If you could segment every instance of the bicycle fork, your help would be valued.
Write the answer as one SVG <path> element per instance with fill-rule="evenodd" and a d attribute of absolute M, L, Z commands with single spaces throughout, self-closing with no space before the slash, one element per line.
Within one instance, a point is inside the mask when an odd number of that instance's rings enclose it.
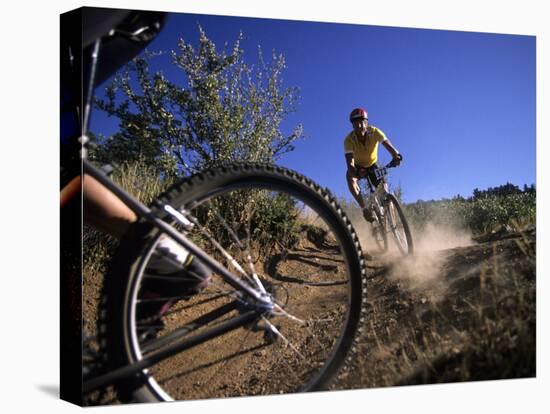
<path fill-rule="evenodd" d="M 374 212 L 374 219 L 380 223 L 377 224 L 382 225 L 385 217 L 386 211 L 385 206 L 385 192 L 378 189 L 375 192 L 371 193 L 367 201 L 367 205 L 370 210 Z"/>

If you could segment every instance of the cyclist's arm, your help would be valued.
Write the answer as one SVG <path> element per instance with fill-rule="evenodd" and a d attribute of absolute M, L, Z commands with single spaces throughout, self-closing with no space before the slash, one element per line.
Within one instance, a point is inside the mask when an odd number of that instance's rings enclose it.
<path fill-rule="evenodd" d="M 385 139 L 382 143 L 387 150 L 390 154 L 392 156 L 393 160 L 400 161 L 401 157 L 399 152 L 398 151 L 392 144 L 389 139 Z"/>
<path fill-rule="evenodd" d="M 349 175 L 355 175 L 355 169 L 354 162 L 353 153 L 349 152 L 347 153 L 345 153 L 345 157 L 346 161 L 347 171 Z"/>

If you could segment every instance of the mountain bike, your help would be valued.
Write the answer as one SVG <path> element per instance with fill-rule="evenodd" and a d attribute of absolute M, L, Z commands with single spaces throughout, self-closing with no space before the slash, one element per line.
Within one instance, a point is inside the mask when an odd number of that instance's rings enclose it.
<path fill-rule="evenodd" d="M 413 240 L 409 224 L 403 211 L 403 209 L 396 196 L 389 190 L 388 181 L 388 170 L 397 166 L 392 161 L 384 167 L 379 167 L 374 169 L 374 173 L 379 182 L 376 188 L 366 174 L 365 179 L 366 186 L 369 194 L 366 204 L 372 214 L 372 220 L 370 223 L 372 235 L 377 245 L 381 251 L 386 252 L 388 248 L 388 233 L 391 233 L 400 252 L 404 255 L 411 255 L 414 251 L 414 247 Z"/>
<path fill-rule="evenodd" d="M 105 276 L 99 307 L 98 334 L 100 365 L 83 378 L 83 394 L 88 395 L 113 384 L 120 400 L 142 402 L 297 392 L 327 389 L 352 360 L 356 337 L 366 304 L 366 267 L 358 239 L 350 221 L 329 191 L 296 172 L 275 165 L 255 163 L 236 163 L 212 168 L 182 179 L 147 206 L 112 181 L 105 166 L 96 165 L 87 158 L 87 134 L 92 98 L 90 93 L 86 100 L 81 140 L 84 144 L 82 155 L 83 172 L 93 177 L 121 199 L 139 218 L 121 241 Z M 153 297 L 146 294 L 154 286 L 164 287 L 167 276 L 150 274 L 149 263 L 160 239 L 170 237 L 212 271 L 211 284 L 196 294 L 159 289 L 164 295 Z M 143 310 L 152 304 L 171 304 L 158 326 L 153 326 Z M 95 69 L 101 55 L 99 38 L 94 45 L 89 84 L 93 86 Z"/>

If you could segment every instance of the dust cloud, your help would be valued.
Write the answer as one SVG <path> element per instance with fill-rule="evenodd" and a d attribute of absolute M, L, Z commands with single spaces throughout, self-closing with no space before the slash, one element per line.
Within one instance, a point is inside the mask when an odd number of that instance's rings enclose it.
<path fill-rule="evenodd" d="M 379 253 L 379 250 L 368 231 L 358 231 L 363 247 L 377 260 L 384 262 L 389 270 L 387 277 L 399 283 L 401 287 L 413 291 L 424 291 L 431 301 L 436 301 L 442 298 L 446 290 L 446 284 L 441 275 L 446 256 L 446 251 L 458 247 L 464 247 L 473 244 L 471 233 L 453 226 L 428 223 L 422 230 L 412 229 L 414 245 L 414 256 L 403 256 L 398 250 L 392 235 L 388 235 L 388 252 L 384 254 Z"/>
<path fill-rule="evenodd" d="M 413 236 L 415 248 L 415 252 L 421 253 L 430 252 L 434 252 L 452 248 L 468 246 L 472 244 L 472 237 L 471 232 L 448 225 L 446 226 L 429 222 L 425 227 L 425 229 L 421 232 L 415 231 L 413 228 Z"/>
<path fill-rule="evenodd" d="M 422 291 L 430 302 L 437 302 L 444 298 L 448 286 L 446 281 L 443 277 L 443 268 L 446 257 L 446 251 L 453 248 L 469 246 L 473 243 L 471 233 L 450 225 L 445 226 L 440 224 L 428 223 L 422 231 L 414 231 L 413 236 L 415 244 L 415 255 L 403 257 L 392 263 L 389 275 L 392 279 L 400 281 L 404 287 L 412 291 Z"/>

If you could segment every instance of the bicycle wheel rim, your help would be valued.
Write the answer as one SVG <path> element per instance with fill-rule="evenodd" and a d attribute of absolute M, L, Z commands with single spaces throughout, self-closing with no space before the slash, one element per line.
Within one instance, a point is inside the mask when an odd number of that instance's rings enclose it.
<path fill-rule="evenodd" d="M 164 201 L 178 208 L 185 205 L 192 213 L 200 208 L 244 189 L 260 187 L 272 197 L 274 192 L 297 199 L 302 213 L 307 212 L 312 228 L 327 228 L 330 234 L 324 236 L 324 242 L 337 253 L 343 269 L 329 265 L 338 259 L 318 253 L 313 265 L 294 255 L 296 249 L 273 254 L 269 259 L 279 258 L 269 267 L 264 256 L 261 268 L 255 270 L 275 294 L 285 313 L 308 324 L 296 329 L 297 322 L 285 315 L 272 316 L 268 321 L 283 335 L 272 344 L 264 345 L 266 332 L 254 330 L 257 326 L 239 330 L 190 350 L 169 358 L 144 372 L 145 382 L 140 391 L 142 395 L 150 394 L 155 400 L 192 399 L 305 391 L 326 388 L 342 363 L 351 346 L 361 307 L 361 266 L 358 262 L 356 243 L 328 203 L 319 197 L 318 192 L 293 180 L 263 173 L 258 174 L 240 170 L 240 174 L 215 174 L 207 181 L 196 178 L 180 192 L 169 191 Z M 158 239 L 158 233 L 153 229 L 149 242 L 140 255 L 135 276 L 126 293 L 126 349 L 131 361 L 138 361 L 148 355 L 142 350 L 136 318 L 141 283 L 146 274 L 147 262 Z M 209 295 L 216 296 L 223 284 L 214 283 L 197 296 L 177 304 L 174 313 L 165 320 L 167 334 L 187 323 L 179 320 L 185 312 L 186 322 L 199 314 L 192 314 L 191 305 L 197 305 Z M 313 249 L 312 241 L 302 242 L 302 249 Z M 308 279 L 306 283 L 297 276 L 298 271 Z M 168 367 L 179 367 L 169 373 Z M 243 199 L 241 194 L 231 200 Z M 264 250 L 260 252 L 267 257 L 269 253 Z M 304 357 L 308 362 L 300 366 Z M 285 261 L 280 259 L 286 253 Z"/>

